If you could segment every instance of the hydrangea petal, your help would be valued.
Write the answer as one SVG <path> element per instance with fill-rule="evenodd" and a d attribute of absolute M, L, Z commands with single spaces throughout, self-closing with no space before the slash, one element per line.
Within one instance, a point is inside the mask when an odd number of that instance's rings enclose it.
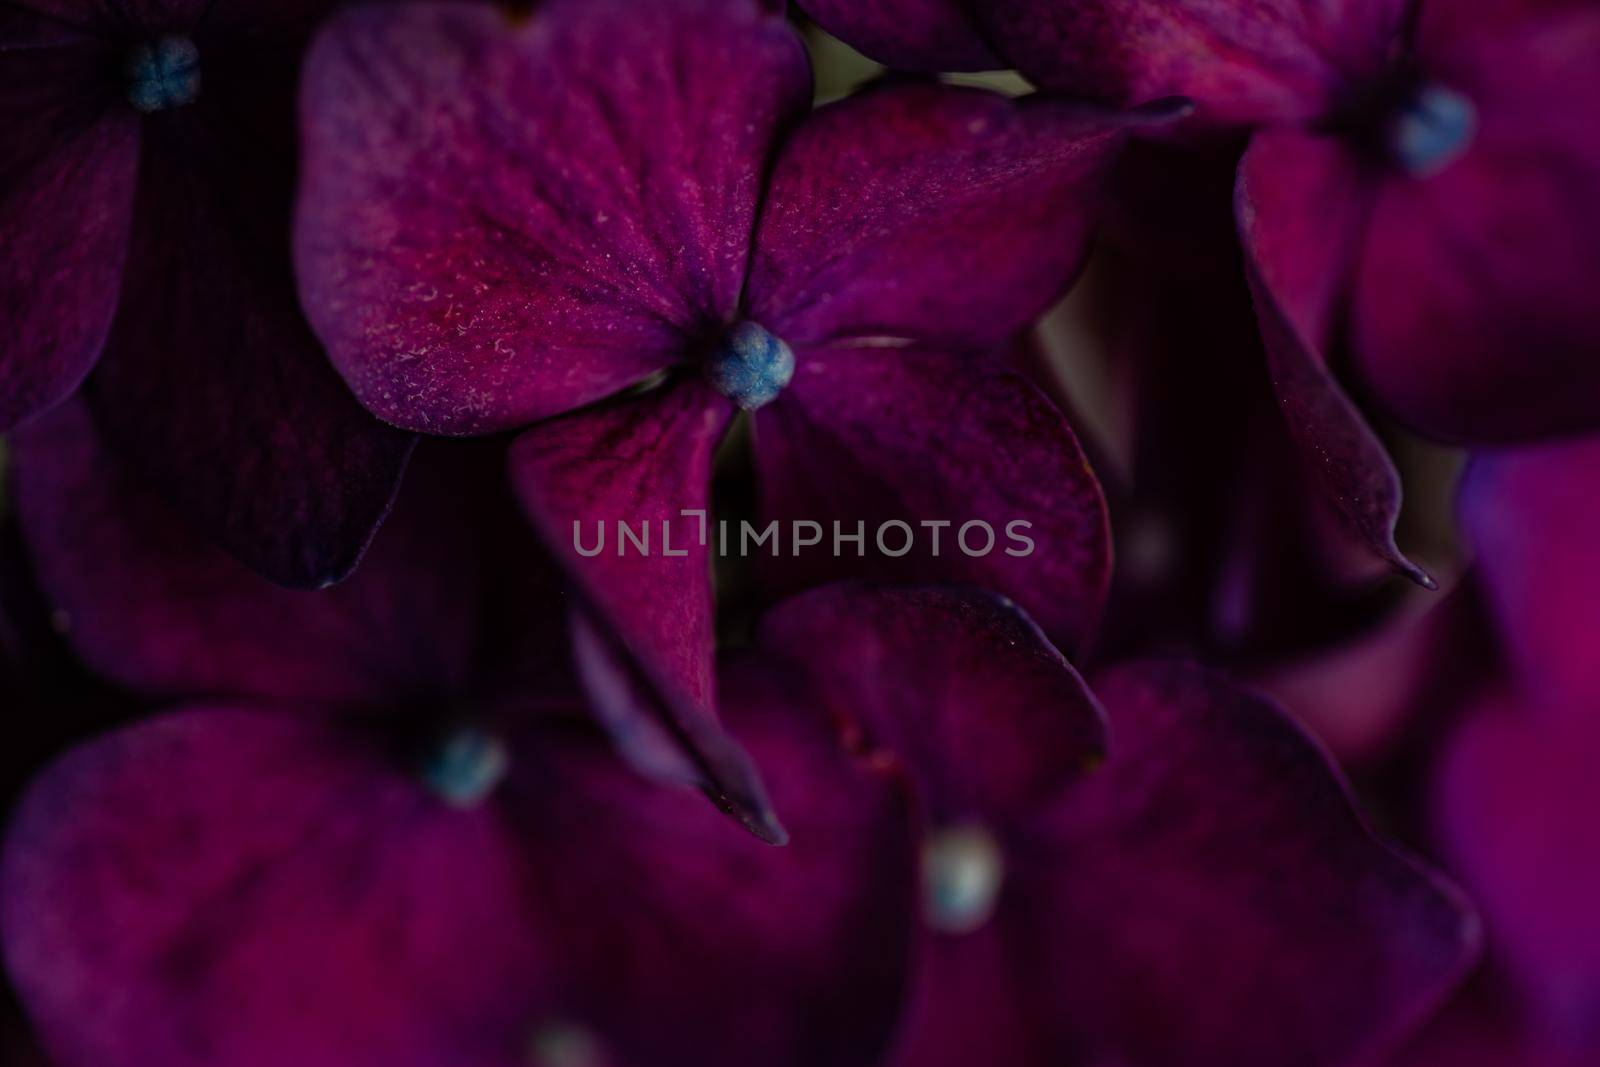
<path fill-rule="evenodd" d="M 842 584 L 802 594 L 773 609 L 759 625 L 758 644 L 770 657 L 791 662 L 806 682 L 809 701 L 838 720 L 847 738 L 866 754 L 880 753 L 907 767 L 934 822 L 949 823 L 978 818 L 1011 819 L 1050 798 L 1104 756 L 1103 713 L 1079 676 L 1029 619 L 1005 599 L 984 591 L 946 588 L 900 588 Z"/>
<path fill-rule="evenodd" d="M 1594 279 L 1600 276 L 1600 216 L 1592 209 L 1600 190 L 1600 15 L 1591 10 L 1471 37 L 1428 59 L 1430 77 L 1470 101 L 1476 118 L 1472 143 L 1463 156 L 1427 178 L 1396 176 L 1382 184 L 1359 267 L 1352 338 L 1356 365 L 1381 400 L 1407 423 L 1430 435 L 1467 442 L 1513 441 L 1588 430 L 1600 426 L 1600 319 L 1594 311 Z"/>
<path fill-rule="evenodd" d="M 752 656 L 718 674 L 728 724 L 763 768 L 792 835 L 787 847 L 769 850 L 739 834 L 692 792 L 643 783 L 609 760 L 568 757 L 530 781 L 526 817 L 552 851 L 551 909 L 574 919 L 561 927 L 576 965 L 568 979 L 584 990 L 576 1019 L 604 1042 L 618 1063 L 646 1067 L 748 1067 L 864 1067 L 878 1062 L 898 1017 L 913 927 L 907 911 L 915 868 L 911 822 L 892 778 L 846 758 L 826 720 L 801 701 L 791 679 L 765 659 Z"/>
<path fill-rule="evenodd" d="M 1463 531 L 1477 554 L 1476 574 L 1488 597 L 1500 638 L 1516 670 L 1518 686 L 1551 713 L 1587 717 L 1600 712 L 1600 662 L 1594 654 L 1595 633 L 1600 632 L 1600 569 L 1595 560 L 1595 546 L 1600 543 L 1600 502 L 1593 489 L 1600 481 L 1600 443 L 1591 438 L 1534 448 L 1481 453 L 1473 460 L 1461 485 L 1458 504 Z"/>
<path fill-rule="evenodd" d="M 1099 617 L 1111 571 L 1110 537 L 1102 492 L 1065 418 L 1026 380 L 987 359 L 911 348 L 810 349 L 799 354 L 796 379 L 780 399 L 755 417 L 755 447 L 763 520 L 820 522 L 824 544 L 807 552 L 759 561 L 777 587 L 789 591 L 843 577 L 962 582 L 994 589 L 1014 599 L 1066 648 L 1083 641 Z M 863 544 L 832 550 L 835 521 L 845 534 L 864 533 Z"/>
<path fill-rule="evenodd" d="M 79 402 L 62 406 L 15 439 L 18 515 L 42 584 L 75 650 L 96 670 L 145 693 L 195 696 L 214 693 L 337 702 L 406 695 L 460 681 L 468 665 L 478 587 L 468 564 L 474 554 L 468 529 L 450 525 L 447 516 L 460 515 L 460 479 L 427 462 L 419 466 L 392 523 L 381 531 L 366 564 L 352 580 L 332 590 L 310 594 L 275 587 L 203 541 L 102 443 Z M 451 562 L 453 570 L 417 565 L 418 557 Z"/>
<path fill-rule="evenodd" d="M 844 338 L 897 337 L 956 347 L 995 348 L 1028 324 L 1063 292 L 1083 263 L 1107 168 L 1121 142 L 1120 130 L 1133 119 L 1092 115 L 1058 101 L 1014 101 L 991 92 L 922 82 L 888 82 L 817 111 L 786 145 L 777 162 L 759 228 L 750 281 L 748 316 L 796 348 Z"/>
<path fill-rule="evenodd" d="M 1240 690 L 1219 676 L 1183 664 L 1143 663 L 1119 667 L 1095 679 L 1111 719 L 1112 757 L 1101 771 L 1073 786 L 1013 849 L 1013 890 L 994 921 L 1003 924 L 1030 1018 L 1040 1021 L 1051 1057 L 1162 1065 L 1343 1065 L 1384 1050 L 1422 1020 L 1474 962 L 1478 927 L 1457 893 L 1372 838 L 1327 758 L 1270 702 Z M 1251 1023 L 1240 1026 L 1239 1006 L 1248 1004 Z"/>
<path fill-rule="evenodd" d="M 895 69 L 931 71 L 976 71 L 1000 69 L 1009 66 L 995 55 L 981 37 L 970 0 L 800 0 L 798 5 L 824 29 L 873 59 Z"/>
<path fill-rule="evenodd" d="M 1338 511 L 1374 553 L 1411 579 L 1430 586 L 1432 579 L 1402 554 L 1393 539 L 1402 498 L 1398 473 L 1379 440 L 1330 373 L 1320 351 L 1331 335 L 1333 317 L 1359 236 L 1366 224 L 1369 201 L 1360 161 L 1335 140 L 1289 129 L 1256 134 L 1241 165 L 1236 205 L 1248 272 L 1275 390 L 1293 436 Z"/>
<path fill-rule="evenodd" d="M 1196 121 L 1228 125 L 1272 121 L 1305 121 L 1324 116 L 1351 83 L 1382 69 L 1398 36 L 1407 5 L 1399 0 L 1267 0 L 1246 4 L 1223 0 L 989 0 L 974 7 L 996 48 L 1037 85 L 1049 90 L 1125 107 L 1172 95 L 1188 96 L 1197 103 Z"/>
<path fill-rule="evenodd" d="M 80 384 L 98 358 L 115 311 L 125 256 L 139 147 L 139 124 L 134 113 L 113 108 L 91 88 L 110 57 L 97 41 L 10 5 L 0 12 L 0 47 L 7 59 L 0 66 L 0 121 L 7 131 L 0 143 L 0 311 L 0 430 L 5 431 L 65 398 Z"/>
<path fill-rule="evenodd" d="M 1434 791 L 1434 821 L 1447 853 L 1483 912 L 1491 939 L 1512 975 L 1520 1001 L 1540 1029 L 1568 1042 L 1595 1041 L 1594 1021 L 1600 1006 L 1600 923 L 1595 920 L 1594 902 L 1600 895 L 1600 828 L 1592 817 L 1600 798 L 1595 772 L 1600 753 L 1600 705 L 1590 702 L 1564 718 L 1541 717 L 1527 702 L 1498 692 L 1481 701 L 1448 745 L 1438 767 Z"/>
<path fill-rule="evenodd" d="M 604 703 L 600 719 L 617 734 L 620 746 L 647 768 L 694 766 L 701 786 L 761 835 L 782 838 L 754 768 L 717 725 L 713 676 L 715 639 L 709 546 L 711 459 L 733 414 L 732 405 L 698 380 L 688 380 L 537 425 L 518 437 L 511 454 L 512 481 L 530 521 L 574 582 L 582 602 L 600 626 L 585 666 L 592 697 Z M 631 745 L 633 718 L 654 713 L 683 749 L 687 764 L 646 757 Z M 643 728 L 659 741 L 659 727 Z"/>
<path fill-rule="evenodd" d="M 122 306 L 88 390 L 97 423 L 184 515 L 235 556 L 276 582 L 300 588 L 319 588 L 349 575 L 390 507 L 415 438 L 368 415 L 329 364 L 298 307 L 287 239 L 294 178 L 293 80 L 296 42 L 257 32 L 247 48 L 219 47 L 210 51 L 204 90 L 196 103 L 150 124 L 145 134 Z"/>
<path fill-rule="evenodd" d="M 517 1067 L 551 977 L 545 942 L 535 925 L 538 880 L 519 834 L 487 808 L 457 811 L 433 799 L 371 738 L 302 716 L 216 706 L 167 715 L 80 747 L 48 770 L 29 792 L 9 832 L 0 880 L 6 964 L 60 1067 L 264 1067 L 284 1063 L 320 1067 L 379 1062 L 410 1067 Z"/>
<path fill-rule="evenodd" d="M 424 432 L 459 434 L 507 429 L 598 400 L 684 357 L 690 341 L 731 316 L 741 290 L 766 161 L 776 132 L 809 106 L 810 78 L 803 47 L 781 17 L 756 0 L 631 3 L 624 0 L 552 0 L 523 20 L 490 3 L 374 5 L 336 16 L 308 57 L 303 96 L 305 158 L 296 242 L 301 287 L 309 315 L 339 368 L 366 406 L 391 422 Z"/>

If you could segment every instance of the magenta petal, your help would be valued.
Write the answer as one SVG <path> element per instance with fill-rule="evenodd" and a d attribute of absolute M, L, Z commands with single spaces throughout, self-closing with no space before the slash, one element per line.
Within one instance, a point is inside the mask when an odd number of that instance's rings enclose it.
<path fill-rule="evenodd" d="M 487 3 L 369 6 L 336 17 L 308 57 L 303 96 L 305 157 L 296 246 L 302 291 L 311 320 L 358 397 L 386 420 L 424 432 L 458 434 L 508 429 L 600 399 L 685 356 L 687 337 L 727 321 L 741 292 L 762 179 L 775 133 L 808 106 L 811 80 L 802 45 L 781 18 L 756 0 L 631 3 L 624 0 L 550 0 L 525 20 Z"/>
<path fill-rule="evenodd" d="M 6 964 L 61 1067 L 346 1067 L 359 1062 L 409 1067 L 512 1067 L 521 1063 L 531 1014 L 549 980 L 546 944 L 534 928 L 536 881 L 518 832 L 495 818 L 492 809 L 456 811 L 433 799 L 365 738 L 298 716 L 214 708 L 169 715 L 104 738 L 71 753 L 36 781 L 9 830 L 0 884 Z"/>
<path fill-rule="evenodd" d="M 352 580 L 332 590 L 310 594 L 275 587 L 208 544 L 178 518 L 102 444 L 79 402 L 63 406 L 15 438 L 18 514 L 42 585 L 74 649 L 95 669 L 120 683 L 152 694 L 258 696 L 336 703 L 389 697 L 399 699 L 459 683 L 469 666 L 478 589 L 469 530 L 446 523 L 459 507 L 457 482 L 440 491 L 444 473 L 422 464 L 364 566 Z"/>
<path fill-rule="evenodd" d="M 0 15 L 0 125 L 6 130 L 0 141 L 0 345 L 0 433 L 55 404 L 75 390 L 97 360 L 116 309 L 126 250 L 139 147 L 139 122 L 129 109 L 117 108 L 93 91 L 99 69 L 111 60 L 100 43 L 8 5 Z"/>
<path fill-rule="evenodd" d="M 388 510 L 416 439 L 368 415 L 334 372 L 299 309 L 291 272 L 287 234 L 292 186 L 292 130 L 283 100 L 264 101 L 258 114 L 221 74 L 208 77 L 209 97 L 194 105 L 198 113 L 153 126 L 146 135 L 122 307 L 88 391 L 95 420 L 180 512 L 236 557 L 276 582 L 299 588 L 320 588 L 349 575 Z M 292 84 L 279 76 L 278 92 L 292 93 Z"/>
<path fill-rule="evenodd" d="M 1061 294 L 1082 265 L 1108 165 L 1121 141 L 1118 125 L 1129 120 L 1091 116 L 1057 101 L 1013 101 L 994 93 L 921 82 L 895 82 L 876 87 L 816 112 L 785 146 L 774 171 L 758 234 L 748 297 L 750 317 L 796 347 L 855 337 L 896 337 L 956 347 L 993 348 L 1027 325 Z"/>
<path fill-rule="evenodd" d="M 1103 713 L 1076 672 L 1024 614 L 1003 598 L 980 590 L 878 587 L 834 585 L 789 600 L 768 614 L 758 632 L 759 645 L 771 656 L 789 661 L 805 680 L 807 700 L 838 719 L 848 739 L 868 753 L 881 753 L 906 767 L 930 817 L 941 823 L 981 817 L 1015 818 L 1048 799 L 1103 758 L 1105 741 Z"/>
<path fill-rule="evenodd" d="M 1595 655 L 1595 635 L 1600 632 L 1600 568 L 1594 556 L 1600 541 L 1600 501 L 1594 490 L 1600 483 L 1600 442 L 1592 438 L 1572 443 L 1478 455 L 1473 461 L 1459 491 L 1460 522 L 1477 555 L 1476 572 L 1492 607 L 1499 634 L 1518 673 L 1517 684 L 1549 712 L 1583 718 L 1600 713 L 1600 658 Z"/>
<path fill-rule="evenodd" d="M 1016 600 L 1052 637 L 1069 647 L 1082 642 L 1099 617 L 1111 571 L 1110 539 L 1101 489 L 1064 417 L 1024 378 L 984 358 L 905 348 L 838 348 L 801 351 L 794 381 L 780 400 L 756 414 L 756 449 L 763 521 L 809 520 L 823 525 L 823 545 L 759 563 L 785 591 L 843 577 L 968 583 L 993 589 Z M 835 523 L 843 534 L 864 533 L 863 544 L 832 551 Z"/>
<path fill-rule="evenodd" d="M 1001 69 L 1009 66 L 995 55 L 980 36 L 970 0 L 798 0 L 798 5 L 825 30 L 875 60 L 898 70 L 945 71 L 973 71 Z"/>
<path fill-rule="evenodd" d="M 1477 127 L 1468 153 L 1430 178 L 1398 177 L 1385 182 L 1376 200 L 1355 296 L 1354 347 L 1358 368 L 1382 400 L 1408 423 L 1431 435 L 1466 441 L 1505 441 L 1555 435 L 1600 427 L 1600 317 L 1595 310 L 1595 281 L 1600 275 L 1600 118 L 1600 15 L 1593 11 L 1540 21 L 1528 27 L 1478 36 L 1436 58 L 1430 76 L 1474 102 Z"/>
<path fill-rule="evenodd" d="M 1275 389 L 1291 431 L 1308 465 L 1315 471 L 1331 501 L 1367 547 L 1401 573 L 1430 588 L 1433 580 L 1401 553 L 1393 540 L 1402 496 L 1398 474 L 1381 443 L 1328 370 L 1321 353 L 1331 334 L 1334 310 L 1367 218 L 1367 183 L 1358 160 L 1336 140 L 1295 131 L 1257 133 L 1241 164 L 1236 206 L 1249 276 Z"/>
<path fill-rule="evenodd" d="M 1278 0 L 1244 4 L 1229 0 L 987 0 L 974 6 L 996 48 L 1036 84 L 1049 90 L 1125 106 L 1177 94 L 1197 102 L 1197 121 L 1219 124 L 1306 120 L 1322 117 L 1352 80 L 1377 73 L 1388 59 L 1408 5 L 1399 0 L 1336 0 L 1330 3 Z"/>
<path fill-rule="evenodd" d="M 1115 669 L 1095 682 L 1111 718 L 1112 757 L 1102 770 L 1074 787 L 1012 853 L 1017 862 L 999 914 L 1043 1047 L 1055 1053 L 1041 1062 L 1072 1060 L 1194 1067 L 1267 1067 L 1361 1063 L 1421 1021 L 1473 962 L 1478 928 L 1457 894 L 1372 838 L 1329 762 L 1280 709 L 1213 674 L 1180 664 L 1138 664 Z"/>
<path fill-rule="evenodd" d="M 537 425 L 518 438 L 510 454 L 513 484 L 534 527 L 575 582 L 583 604 L 600 625 L 579 636 L 580 665 L 604 723 L 617 735 L 622 751 L 642 767 L 676 778 L 691 766 L 700 785 L 764 836 L 782 838 L 753 766 L 717 726 L 712 675 L 715 640 L 709 545 L 711 460 L 733 413 L 732 405 L 695 379 Z M 684 763 L 662 755 L 662 726 L 683 750 Z M 660 715 L 661 723 L 634 726 L 638 715 Z"/>
<path fill-rule="evenodd" d="M 649 785 L 608 760 L 573 758 L 530 775 L 529 816 L 549 844 L 550 900 L 575 963 L 565 977 L 582 991 L 576 1017 L 604 1041 L 614 1063 L 640 1067 L 864 1067 L 878 1062 L 898 1015 L 908 961 L 915 865 L 911 823 L 893 778 L 846 758 L 826 720 L 802 702 L 792 680 L 763 659 L 742 661 L 721 673 L 721 694 L 730 726 L 762 766 L 793 836 L 786 848 L 767 849 L 739 833 L 692 792 Z"/>
<path fill-rule="evenodd" d="M 1449 745 L 1438 769 L 1434 819 L 1449 855 L 1484 914 L 1491 939 L 1516 982 L 1522 1005 L 1548 1035 L 1572 1042 L 1588 1041 L 1592 1063 L 1596 1013 L 1600 1008 L 1600 923 L 1595 916 L 1595 901 L 1600 898 L 1600 825 L 1593 816 L 1600 807 L 1600 724 L 1595 703 L 1571 710 L 1583 713 L 1559 720 L 1539 716 L 1522 701 L 1496 696 L 1484 701 Z"/>

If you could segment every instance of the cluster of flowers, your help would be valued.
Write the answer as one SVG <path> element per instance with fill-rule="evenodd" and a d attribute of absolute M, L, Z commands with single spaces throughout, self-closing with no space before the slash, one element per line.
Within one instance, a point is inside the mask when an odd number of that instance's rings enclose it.
<path fill-rule="evenodd" d="M 8 435 L 0 636 L 7 816 L 0 865 L 0 947 L 15 1002 L 0 1019 L 4 1067 L 927 1067 L 968 1063 L 1268 1067 L 1373 1063 L 1582 1067 L 1600 1049 L 1600 492 L 1600 249 L 1600 12 L 1590 0 L 805 0 L 391 0 L 0 0 L 0 431 Z M 1427 573 L 1397 547 L 1402 474 L 1374 428 L 1476 448 L 1458 506 L 1472 565 Z M 1087 322 L 1119 385 L 1094 404 L 1062 382 L 1042 322 L 1086 270 Z M 820 107 L 805 38 L 822 28 L 891 71 Z M 707 529 L 794 531 L 794 551 L 718 553 Z M 1376 835 L 1334 758 L 1344 763 L 1427 864 Z M 937 75 L 1019 70 L 1023 97 Z M 1123 409 L 1129 433 L 1075 434 L 1081 430 Z"/>

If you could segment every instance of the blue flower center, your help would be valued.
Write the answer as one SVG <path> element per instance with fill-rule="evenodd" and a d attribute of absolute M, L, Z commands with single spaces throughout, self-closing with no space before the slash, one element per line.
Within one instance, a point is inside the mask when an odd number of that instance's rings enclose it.
<path fill-rule="evenodd" d="M 466 810 L 479 806 L 503 780 L 509 765 L 509 755 L 504 744 L 494 736 L 476 728 L 462 727 L 450 733 L 429 753 L 422 770 L 425 782 L 439 798 L 452 807 Z"/>
<path fill-rule="evenodd" d="M 713 387 L 747 411 L 754 411 L 773 401 L 792 380 L 795 369 L 794 354 L 787 344 L 760 325 L 749 321 L 742 321 L 727 332 L 711 352 L 707 367 L 707 376 Z"/>
<path fill-rule="evenodd" d="M 981 826 L 961 825 L 940 830 L 930 835 L 924 844 L 922 856 L 924 909 L 928 924 L 941 931 L 956 934 L 967 933 L 982 927 L 993 914 L 1004 877 L 1004 861 L 999 847 L 990 833 Z"/>
<path fill-rule="evenodd" d="M 128 100 L 139 112 L 150 113 L 180 107 L 194 102 L 200 91 L 199 53 L 193 42 L 184 37 L 170 36 L 151 44 L 140 45 L 129 54 L 126 66 L 128 81 Z"/>
<path fill-rule="evenodd" d="M 1414 177 L 1428 177 L 1439 173 L 1464 154 L 1471 145 L 1477 129 L 1477 111 L 1471 99 L 1456 91 L 1437 84 L 1428 84 L 1417 90 L 1392 114 L 1387 131 L 1387 142 L 1390 156 L 1401 168 Z"/>

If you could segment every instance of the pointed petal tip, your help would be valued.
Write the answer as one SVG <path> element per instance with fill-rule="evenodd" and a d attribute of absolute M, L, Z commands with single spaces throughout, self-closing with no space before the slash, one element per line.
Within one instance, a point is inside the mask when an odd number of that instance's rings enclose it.
<path fill-rule="evenodd" d="M 1400 553 L 1396 552 L 1391 557 L 1390 561 L 1397 573 L 1413 582 L 1422 588 L 1429 591 L 1436 591 L 1440 589 L 1440 583 L 1429 572 Z"/>

